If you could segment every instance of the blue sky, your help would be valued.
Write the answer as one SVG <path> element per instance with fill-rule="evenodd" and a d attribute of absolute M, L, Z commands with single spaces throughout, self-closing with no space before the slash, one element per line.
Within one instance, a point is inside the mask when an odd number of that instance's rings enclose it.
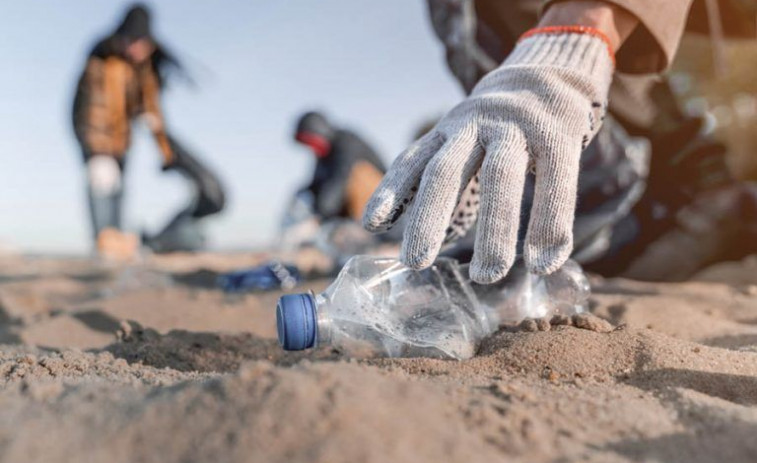
<path fill-rule="evenodd" d="M 446 70 L 442 50 L 431 32 L 424 0 L 322 0 L 252 1 L 162 0 L 148 3 L 155 9 L 155 33 L 191 66 L 199 82 L 198 90 L 176 84 L 162 97 L 168 127 L 197 152 L 223 177 L 229 189 L 230 203 L 225 214 L 207 225 L 216 249 L 235 249 L 262 246 L 274 237 L 282 211 L 292 191 L 308 179 L 313 160 L 291 140 L 292 125 L 301 111 L 321 108 L 336 122 L 358 130 L 389 161 L 404 148 L 421 122 L 446 110 L 461 98 L 461 92 Z M 74 88 L 88 51 L 96 39 L 114 28 L 129 1 L 34 0 L 5 3 L 0 20 L 0 63 L 0 157 L 0 244 L 31 252 L 83 253 L 89 249 L 89 229 L 86 215 L 81 158 L 70 127 L 70 110 Z M 170 216 L 186 197 L 185 184 L 174 174 L 160 174 L 158 153 L 144 128 L 136 129 L 127 172 L 126 224 L 131 230 L 154 229 Z"/>

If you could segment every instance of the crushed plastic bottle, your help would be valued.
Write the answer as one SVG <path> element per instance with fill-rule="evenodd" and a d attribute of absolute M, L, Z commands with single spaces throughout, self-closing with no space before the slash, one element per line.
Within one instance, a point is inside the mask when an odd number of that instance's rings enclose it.
<path fill-rule="evenodd" d="M 292 294 L 281 297 L 277 309 L 277 325 L 280 344 L 285 350 L 300 350 L 329 345 L 353 357 L 422 357 L 464 359 L 474 356 L 482 339 L 497 330 L 501 324 L 518 322 L 526 318 L 543 317 L 558 314 L 570 315 L 585 311 L 590 290 L 588 281 L 579 265 L 572 260 L 552 275 L 540 276 L 527 272 L 522 263 L 518 263 L 504 280 L 491 285 L 479 285 L 469 281 L 467 267 L 452 259 L 439 259 L 429 268 L 422 271 L 411 270 L 395 259 L 357 256 L 350 259 L 330 287 L 321 294 Z"/>

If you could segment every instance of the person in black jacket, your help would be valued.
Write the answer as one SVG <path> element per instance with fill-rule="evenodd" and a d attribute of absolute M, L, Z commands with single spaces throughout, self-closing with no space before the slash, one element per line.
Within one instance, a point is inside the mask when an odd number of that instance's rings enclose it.
<path fill-rule="evenodd" d="M 333 127 L 323 115 L 317 112 L 308 112 L 300 118 L 296 128 L 295 139 L 310 148 L 317 159 L 312 181 L 304 190 L 308 191 L 312 194 L 314 211 L 322 221 L 336 218 L 347 218 L 360 221 L 365 205 L 383 176 L 385 169 L 384 164 L 371 147 L 357 135 L 350 131 Z"/>

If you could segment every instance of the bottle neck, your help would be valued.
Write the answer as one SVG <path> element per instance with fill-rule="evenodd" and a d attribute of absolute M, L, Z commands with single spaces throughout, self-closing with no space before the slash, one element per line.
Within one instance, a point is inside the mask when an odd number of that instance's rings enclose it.
<path fill-rule="evenodd" d="M 330 308 L 331 302 L 329 298 L 323 294 L 319 294 L 314 296 L 316 311 L 316 322 L 317 326 L 316 335 L 316 346 L 330 345 L 333 331 L 333 322 L 330 313 Z"/>

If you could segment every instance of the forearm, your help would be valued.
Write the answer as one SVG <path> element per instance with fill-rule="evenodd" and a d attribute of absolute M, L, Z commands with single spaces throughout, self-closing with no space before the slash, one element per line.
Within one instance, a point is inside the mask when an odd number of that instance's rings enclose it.
<path fill-rule="evenodd" d="M 163 159 L 163 166 L 170 166 L 174 162 L 175 158 L 174 154 L 171 147 L 168 137 L 164 131 L 157 131 L 159 132 L 154 132 L 154 136 L 157 143 Z"/>
<path fill-rule="evenodd" d="M 142 117 L 153 133 L 154 137 L 162 155 L 164 167 L 170 166 L 174 160 L 174 155 L 166 133 L 164 120 L 160 106 L 159 97 L 159 87 L 155 74 L 151 71 L 144 71 L 140 78 L 143 94 L 143 112 Z"/>
<path fill-rule="evenodd" d="M 545 12 L 537 27 L 564 26 L 587 26 L 601 31 L 608 38 L 613 51 L 617 51 L 638 25 L 638 19 L 625 10 L 612 4 L 599 1 L 589 1 L 580 0 L 576 1 L 565 1 L 553 4 Z"/>
<path fill-rule="evenodd" d="M 662 71 L 669 66 L 677 50 L 689 13 L 692 0 L 624 0 L 580 1 L 550 0 L 546 5 L 540 26 L 557 25 L 584 25 L 597 28 L 606 34 L 617 51 L 617 70 L 626 73 L 654 73 Z"/>

